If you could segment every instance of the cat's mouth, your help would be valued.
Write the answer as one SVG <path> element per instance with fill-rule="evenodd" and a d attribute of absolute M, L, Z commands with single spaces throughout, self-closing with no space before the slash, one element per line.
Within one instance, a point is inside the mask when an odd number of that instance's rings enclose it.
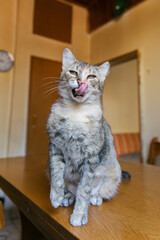
<path fill-rule="evenodd" d="M 83 97 L 87 92 L 88 88 L 88 84 L 84 82 L 79 86 L 79 87 L 72 90 L 73 96 L 76 97 Z"/>

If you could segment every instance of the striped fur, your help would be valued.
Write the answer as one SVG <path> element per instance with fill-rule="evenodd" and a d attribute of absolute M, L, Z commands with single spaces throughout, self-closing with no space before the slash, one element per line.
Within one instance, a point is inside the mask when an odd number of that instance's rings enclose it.
<path fill-rule="evenodd" d="M 99 66 L 93 66 L 75 59 L 70 50 L 65 49 L 63 55 L 63 61 L 62 72 L 60 77 L 59 86 L 60 99 L 52 107 L 50 115 L 47 124 L 48 133 L 50 142 L 49 147 L 49 152 L 50 156 L 48 164 L 48 171 L 50 176 L 51 184 L 50 198 L 52 204 L 55 208 L 61 206 L 69 206 L 75 201 L 74 211 L 69 222 L 74 226 L 80 226 L 86 224 L 88 220 L 88 210 L 90 203 L 94 205 L 100 205 L 104 199 L 110 199 L 116 192 L 121 179 L 121 170 L 118 162 L 116 158 L 116 153 L 110 128 L 103 116 L 101 99 L 104 82 L 109 70 L 109 63 L 107 62 Z M 74 96 L 73 92 L 78 86 L 78 81 L 85 82 L 88 86 L 87 93 L 83 96 Z"/>

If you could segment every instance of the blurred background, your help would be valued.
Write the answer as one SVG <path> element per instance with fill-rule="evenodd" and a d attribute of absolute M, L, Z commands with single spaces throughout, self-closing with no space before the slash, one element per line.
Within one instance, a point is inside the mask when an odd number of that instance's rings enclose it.
<path fill-rule="evenodd" d="M 7 72 L 0 72 L 0 157 L 48 155 L 48 139 L 46 131 L 46 123 L 51 106 L 58 97 L 58 92 L 51 93 L 51 88 L 57 87 L 57 79 L 61 71 L 62 53 L 64 48 L 70 48 L 78 59 L 96 65 L 108 60 L 111 64 L 110 75 L 106 81 L 103 96 L 104 116 L 111 126 L 115 139 L 118 155 L 133 154 L 127 158 L 136 157 L 135 161 L 147 162 L 149 154 L 151 140 L 155 137 L 160 137 L 160 118 L 159 107 L 160 97 L 159 93 L 160 89 L 160 33 L 159 29 L 160 23 L 160 0 L 80 0 L 66 1 L 44 0 L 0 0 L 0 49 L 12 54 L 15 63 Z"/>

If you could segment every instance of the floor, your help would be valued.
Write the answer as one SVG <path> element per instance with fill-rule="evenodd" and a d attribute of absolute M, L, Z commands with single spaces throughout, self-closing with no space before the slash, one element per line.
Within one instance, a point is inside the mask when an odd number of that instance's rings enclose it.
<path fill-rule="evenodd" d="M 135 152 L 131 153 L 120 155 L 119 156 L 120 159 L 132 161 L 136 162 L 140 162 L 140 153 L 138 152 Z"/>

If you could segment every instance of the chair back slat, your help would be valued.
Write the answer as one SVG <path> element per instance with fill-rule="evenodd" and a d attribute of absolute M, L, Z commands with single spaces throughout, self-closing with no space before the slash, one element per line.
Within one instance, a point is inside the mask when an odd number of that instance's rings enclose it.
<path fill-rule="evenodd" d="M 150 146 L 149 156 L 148 161 L 149 164 L 154 164 L 154 159 L 155 161 L 156 156 L 160 154 L 160 142 L 159 142 L 157 137 L 156 137 L 152 139 Z"/>
<path fill-rule="evenodd" d="M 0 200 L 0 229 L 4 227 L 5 223 L 5 219 L 3 209 L 2 203 Z"/>

